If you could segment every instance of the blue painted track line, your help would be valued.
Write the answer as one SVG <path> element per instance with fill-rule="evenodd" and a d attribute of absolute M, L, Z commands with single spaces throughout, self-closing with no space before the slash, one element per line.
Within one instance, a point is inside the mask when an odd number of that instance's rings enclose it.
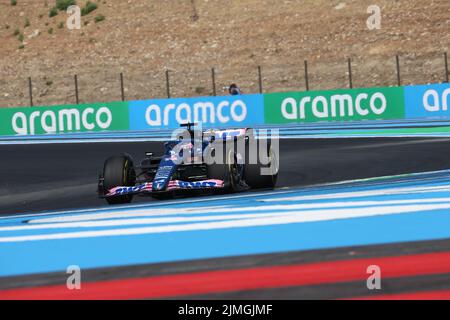
<path fill-rule="evenodd" d="M 72 211 L 48 212 L 16 216 L 5 216 L 0 219 L 0 276 L 6 276 L 66 270 L 67 266 L 75 264 L 83 268 L 92 268 L 208 258 L 350 246 L 450 238 L 450 170 L 435 172 L 369 179 L 299 188 L 221 196 L 183 199 L 171 202 L 162 202 L 116 207 L 103 207 Z"/>

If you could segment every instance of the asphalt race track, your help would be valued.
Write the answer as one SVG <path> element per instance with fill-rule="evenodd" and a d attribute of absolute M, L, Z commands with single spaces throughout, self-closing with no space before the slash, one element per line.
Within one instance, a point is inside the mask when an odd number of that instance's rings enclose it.
<path fill-rule="evenodd" d="M 256 203 L 304 207 L 344 206 L 332 199 L 340 198 L 344 201 L 365 200 L 364 204 L 351 204 L 363 207 L 353 213 L 336 210 L 332 214 L 348 214 L 347 219 L 325 221 L 320 217 L 307 223 L 282 224 L 277 231 L 263 223 L 259 228 L 230 229 L 213 234 L 214 229 L 204 231 L 205 239 L 192 232 L 174 232 L 173 237 L 139 235 L 123 237 L 114 243 L 114 237 L 90 238 L 78 248 L 70 247 L 79 239 L 39 240 L 37 231 L 16 235 L 18 243 L 1 242 L 3 237 L 31 221 L 32 226 L 41 218 L 31 213 L 58 210 L 62 213 L 41 217 L 48 223 L 72 223 L 65 216 L 88 216 L 93 208 L 107 211 L 111 208 L 96 196 L 97 178 L 105 158 L 116 153 L 128 152 L 136 159 L 142 158 L 144 151 L 162 152 L 161 142 L 151 142 L 15 145 L 1 145 L 0 194 L 0 217 L 6 217 L 0 224 L 0 252 L 10 253 L 18 250 L 35 258 L 44 254 L 49 265 L 41 265 L 32 270 L 18 264 L 27 262 L 27 257 L 14 257 L 15 262 L 0 262 L 0 299 L 31 298 L 113 298 L 294 299 L 385 298 L 450 298 L 450 224 L 446 214 L 450 209 L 443 199 L 450 181 L 450 138 L 357 138 L 353 139 L 285 139 L 280 141 L 279 193 L 250 192 L 230 200 L 225 197 L 209 202 L 208 197 L 199 197 L 198 210 L 217 205 L 219 209 L 233 202 L 235 206 L 251 207 Z M 67 274 L 61 266 L 69 260 L 65 257 L 55 262 L 58 253 L 73 250 L 74 256 L 89 247 L 104 249 L 112 245 L 111 253 L 100 253 L 97 264 L 87 265 L 82 277 L 85 291 L 76 292 L 65 289 Z M 386 214 L 406 202 L 412 206 L 437 205 L 420 209 L 424 212 L 403 214 L 359 216 L 376 202 L 381 213 Z M 382 271 L 382 290 L 367 290 L 367 265 L 379 265 Z M 158 206 L 158 201 L 138 196 L 132 203 L 147 210 L 146 204 Z M 138 252 L 128 260 L 115 261 L 111 254 L 119 255 L 126 250 Z M 232 242 L 241 229 L 252 243 Z M 150 257 L 153 247 L 166 244 L 159 258 Z M 329 183 L 385 176 L 395 177 L 362 181 L 350 181 L 341 185 Z M 205 242 L 220 244 L 210 249 L 198 247 Z M 189 247 L 193 250 L 179 258 L 178 253 Z M 141 247 L 126 247 L 130 243 L 138 243 Z M 139 260 L 141 255 L 147 255 L 147 260 Z M 45 249 L 38 244 L 49 243 Z M 230 249 L 234 244 L 243 248 Z M 184 241 L 190 233 L 192 240 Z M 422 172 L 426 175 L 407 175 Z M 119 290 L 127 285 L 128 290 Z"/>
<path fill-rule="evenodd" d="M 117 153 L 126 152 L 132 155 L 136 161 L 144 157 L 144 151 L 162 152 L 162 142 L 131 142 L 129 143 L 100 143 L 21 145 L 0 145 L 1 162 L 0 177 L 0 214 L 7 214 L 104 206 L 106 201 L 96 198 L 97 179 L 106 158 Z M 280 140 L 280 169 L 278 187 L 292 187 L 347 180 L 410 173 L 450 169 L 450 138 L 358 138 L 354 139 L 292 139 Z M 152 201 L 152 199 L 136 197 L 134 203 Z"/>

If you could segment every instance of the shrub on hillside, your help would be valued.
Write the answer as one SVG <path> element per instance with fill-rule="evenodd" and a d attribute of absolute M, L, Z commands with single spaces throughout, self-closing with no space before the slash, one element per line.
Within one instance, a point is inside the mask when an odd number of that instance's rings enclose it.
<path fill-rule="evenodd" d="M 49 15 L 49 17 L 53 17 L 57 15 L 58 13 L 58 9 L 55 7 L 54 7 L 50 10 Z"/>
<path fill-rule="evenodd" d="M 97 15 L 95 18 L 95 23 L 98 23 L 104 20 L 105 20 L 105 16 L 100 14 L 101 15 Z"/>
<path fill-rule="evenodd" d="M 98 8 L 97 4 L 94 3 L 90 1 L 88 1 L 85 6 L 81 11 L 81 15 L 84 16 L 90 13 Z"/>
<path fill-rule="evenodd" d="M 17 5 L 17 1 L 15 0 L 11 0 L 10 2 L 12 6 L 16 6 Z"/>
<path fill-rule="evenodd" d="M 72 5 L 76 5 L 76 1 L 74 0 L 56 0 L 56 8 L 61 11 L 66 11 L 68 7 Z"/>

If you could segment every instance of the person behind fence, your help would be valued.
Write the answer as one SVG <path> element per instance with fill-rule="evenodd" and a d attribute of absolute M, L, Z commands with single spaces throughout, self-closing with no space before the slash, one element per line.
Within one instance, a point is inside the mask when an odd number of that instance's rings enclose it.
<path fill-rule="evenodd" d="M 230 85 L 228 90 L 231 96 L 232 95 L 241 95 L 242 93 L 240 88 L 234 83 Z"/>

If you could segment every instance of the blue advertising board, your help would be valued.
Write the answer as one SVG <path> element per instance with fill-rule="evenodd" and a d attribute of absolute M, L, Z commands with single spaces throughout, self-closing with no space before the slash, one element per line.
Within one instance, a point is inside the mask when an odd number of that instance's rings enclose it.
<path fill-rule="evenodd" d="M 181 123 L 192 122 L 201 122 L 204 127 L 213 127 L 217 128 L 227 126 L 251 126 L 264 124 L 264 102 L 263 95 L 259 94 L 252 94 L 248 95 L 186 98 L 161 99 L 129 101 L 129 112 L 130 130 L 142 130 L 154 128 L 178 128 Z"/>
<path fill-rule="evenodd" d="M 445 83 L 443 84 L 408 86 L 404 86 L 405 102 L 405 118 L 450 118 L 450 83 Z"/>

